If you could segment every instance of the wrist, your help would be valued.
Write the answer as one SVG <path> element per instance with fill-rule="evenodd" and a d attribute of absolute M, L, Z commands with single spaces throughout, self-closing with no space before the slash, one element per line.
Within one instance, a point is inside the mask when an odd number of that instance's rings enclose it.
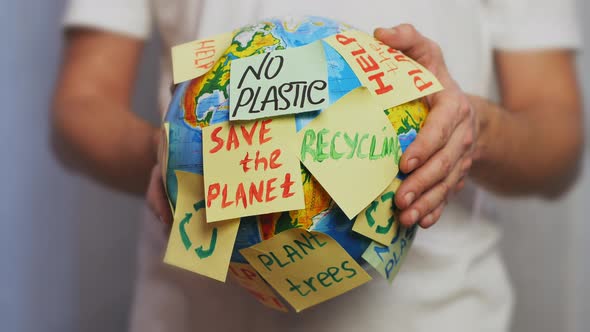
<path fill-rule="evenodd" d="M 493 135 L 497 127 L 497 114 L 493 114 L 494 111 L 488 101 L 478 96 L 469 95 L 468 98 L 470 101 L 476 115 L 476 123 L 477 137 L 474 148 L 473 155 L 473 159 L 474 163 L 484 163 L 490 160 L 491 149 L 492 147 L 492 140 L 497 139 L 497 135 Z"/>

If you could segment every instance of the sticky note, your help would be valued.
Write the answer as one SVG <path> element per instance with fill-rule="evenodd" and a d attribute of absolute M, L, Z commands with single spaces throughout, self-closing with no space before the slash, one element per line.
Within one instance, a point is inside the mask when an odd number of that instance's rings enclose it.
<path fill-rule="evenodd" d="M 173 47 L 171 51 L 172 56 L 173 74 L 174 83 L 177 84 L 201 76 L 213 68 L 213 66 L 231 44 L 233 37 L 233 33 L 226 33 L 209 38 L 197 40 L 179 45 Z"/>
<path fill-rule="evenodd" d="M 231 61 L 230 76 L 230 89 L 231 93 L 230 102 L 230 120 L 243 120 L 292 114 L 322 109 L 329 105 L 328 73 L 326 60 L 322 43 L 318 41 L 305 46 L 273 51 L 263 54 L 238 59 Z"/>
<path fill-rule="evenodd" d="M 401 183 L 401 179 L 395 178 L 389 186 L 372 202 L 362 211 L 357 216 L 352 229 L 356 232 L 365 236 L 385 246 L 389 245 L 396 234 L 397 230 L 396 224 L 398 223 L 394 210 L 394 204 L 395 194 Z"/>
<path fill-rule="evenodd" d="M 297 133 L 296 150 L 301 161 L 314 176 L 348 217 L 352 219 L 379 195 L 391 183 L 398 172 L 398 163 L 401 152 L 400 145 L 395 131 L 384 112 L 366 88 L 361 87 L 350 92 L 326 109 L 305 127 Z"/>
<path fill-rule="evenodd" d="M 337 51 L 345 59 L 364 86 L 376 97 L 383 108 L 387 108 L 399 105 L 442 90 L 442 86 L 435 76 L 424 67 L 401 52 L 392 48 L 377 40 L 372 36 L 357 30 L 348 30 L 329 37 L 324 40 Z"/>
<path fill-rule="evenodd" d="M 298 312 L 344 293 L 369 281 L 371 278 L 341 246 L 328 235 L 318 232 L 311 232 L 298 228 L 294 228 L 280 233 L 272 238 L 250 247 L 239 251 L 246 259 L 275 290 L 295 308 Z"/>
<path fill-rule="evenodd" d="M 225 123 L 203 128 L 203 155 L 207 221 L 212 222 L 245 216 L 264 214 L 274 212 L 304 209 L 304 200 L 300 165 L 294 152 L 290 151 L 291 142 L 295 140 L 295 122 L 292 116 L 239 123 Z"/>
<path fill-rule="evenodd" d="M 272 289 L 249 264 L 232 262 L 229 268 L 230 276 L 251 294 L 260 302 L 269 308 L 284 312 L 289 312 L 288 308 L 275 293 Z"/>
<path fill-rule="evenodd" d="M 381 275 L 391 283 L 397 274 L 407 255 L 415 237 L 417 227 L 415 226 L 408 228 L 401 227 L 399 223 L 396 223 L 397 230 L 396 235 L 389 246 L 384 246 L 378 243 L 372 242 L 362 255 L 362 258 L 370 264 Z"/>
<path fill-rule="evenodd" d="M 203 177 L 198 174 L 180 171 L 176 171 L 178 182 L 178 194 L 174 219 L 166 252 L 163 262 L 180 267 L 205 276 L 224 282 L 226 278 L 231 255 L 239 226 L 239 219 L 233 219 L 209 225 L 205 220 L 205 204 L 203 188 Z"/>

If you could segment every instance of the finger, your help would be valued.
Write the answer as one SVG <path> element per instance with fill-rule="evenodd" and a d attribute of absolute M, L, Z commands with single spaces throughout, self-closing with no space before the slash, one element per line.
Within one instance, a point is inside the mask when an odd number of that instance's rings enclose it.
<path fill-rule="evenodd" d="M 419 224 L 422 228 L 426 229 L 430 227 L 436 223 L 440 218 L 441 217 L 445 207 L 446 207 L 447 202 L 446 201 L 442 203 L 435 209 L 421 220 L 420 219 Z"/>
<path fill-rule="evenodd" d="M 446 182 L 441 182 L 427 192 L 422 196 L 409 208 L 401 211 L 400 218 L 400 223 L 406 227 L 410 227 L 412 226 L 421 219 L 430 213 L 444 201 L 449 193 L 450 187 Z"/>
<path fill-rule="evenodd" d="M 458 125 L 470 117 L 471 109 L 470 104 L 462 97 L 456 97 L 452 95 L 447 95 L 447 97 L 441 100 L 430 112 L 422 128 L 416 138 L 402 155 L 400 162 L 400 169 L 405 173 L 409 173 L 420 167 L 433 155 L 444 146 L 445 146 L 455 131 Z M 471 148 L 474 139 L 472 130 L 465 133 L 465 140 L 464 144 Z"/>
<path fill-rule="evenodd" d="M 153 137 L 153 141 L 156 147 L 157 147 L 156 152 L 156 160 L 158 164 L 161 164 L 166 156 L 166 153 L 168 149 L 168 139 L 166 131 L 164 127 L 162 125 L 162 127 L 155 131 Z"/>
<path fill-rule="evenodd" d="M 380 40 L 387 45 L 393 48 L 401 51 L 406 55 L 432 70 L 431 66 L 438 60 L 443 64 L 442 57 L 442 52 L 439 46 L 434 42 L 417 31 L 413 25 L 409 24 L 402 24 L 392 28 L 377 28 L 374 32 L 374 37 Z"/>
<path fill-rule="evenodd" d="M 466 178 L 472 165 L 472 158 L 470 157 L 464 157 L 461 167 L 461 175 L 456 185 L 455 184 L 454 192 L 455 194 L 460 192 L 465 186 L 466 182 Z"/>
<path fill-rule="evenodd" d="M 465 180 L 463 177 L 462 180 L 461 178 L 457 184 L 454 189 L 454 193 L 458 193 L 464 189 L 465 185 Z"/>
<path fill-rule="evenodd" d="M 464 137 L 469 129 L 467 124 L 461 124 L 451 137 L 448 143 L 444 148 L 440 150 L 421 167 L 417 169 L 404 180 L 396 194 L 396 205 L 401 209 L 407 208 L 413 201 L 417 197 L 445 179 L 453 170 L 464 155 L 465 155 L 468 148 L 464 143 Z"/>
<path fill-rule="evenodd" d="M 426 216 L 439 206 L 442 202 L 446 201 L 451 190 L 459 180 L 461 173 L 461 165 L 457 165 L 446 179 L 436 185 L 426 192 L 409 207 L 401 212 L 400 217 L 400 221 L 404 226 L 409 227 L 413 225 L 422 218 Z"/>
<path fill-rule="evenodd" d="M 155 169 L 152 170 L 150 182 L 147 193 L 147 200 L 149 205 L 152 210 L 161 221 L 166 224 L 172 224 L 172 215 L 163 184 L 161 177 L 161 173 L 158 166 L 153 168 Z"/>

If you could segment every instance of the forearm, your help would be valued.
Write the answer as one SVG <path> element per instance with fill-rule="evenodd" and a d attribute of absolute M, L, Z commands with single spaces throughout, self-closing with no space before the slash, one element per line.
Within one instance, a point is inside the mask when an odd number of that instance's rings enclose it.
<path fill-rule="evenodd" d="M 147 187 L 150 172 L 156 161 L 156 130 L 151 125 L 144 121 L 122 106 L 114 105 L 99 98 L 79 98 L 75 100 L 57 101 L 53 114 L 53 145 L 61 161 L 71 169 L 81 172 L 102 183 L 115 189 L 131 193 L 143 195 Z"/>
<path fill-rule="evenodd" d="M 494 192 L 504 195 L 515 195 L 536 194 L 551 197 L 561 193 L 571 184 L 576 175 L 582 143 L 582 130 L 579 112 L 559 112 L 564 107 L 576 107 L 576 105 L 562 105 L 539 101 L 533 112 L 527 109 L 516 112 L 510 112 L 480 97 L 470 96 L 471 102 L 477 113 L 479 125 L 479 137 L 476 144 L 473 167 L 470 174 L 475 181 Z"/>

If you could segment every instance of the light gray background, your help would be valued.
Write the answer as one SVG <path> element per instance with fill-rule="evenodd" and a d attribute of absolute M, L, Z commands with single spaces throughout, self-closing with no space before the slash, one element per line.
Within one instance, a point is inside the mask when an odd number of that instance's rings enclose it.
<path fill-rule="evenodd" d="M 48 110 L 61 52 L 59 21 L 65 1 L 1 0 L 0 5 L 0 96 L 2 115 L 0 125 L 0 253 L 0 331 L 15 332 L 124 331 L 127 321 L 126 316 L 132 293 L 137 223 L 141 204 L 140 200 L 111 192 L 84 179 L 66 173 L 57 165 L 48 149 Z M 581 332 L 590 330 L 590 260 L 587 255 L 590 251 L 590 225 L 586 217 L 590 211 L 590 159 L 586 154 L 584 175 L 571 194 L 555 204 L 532 200 L 502 202 L 500 212 L 505 233 L 503 248 L 518 295 L 518 300 L 514 325 L 514 331 Z M 155 53 L 157 46 L 153 42 L 147 47 L 134 105 L 137 112 L 153 120 L 156 114 L 155 87 L 158 65 Z M 590 52 L 580 54 L 580 70 L 586 98 L 590 97 Z M 581 19 L 588 16 L 590 5 L 587 1 L 579 0 Z M 582 19 L 586 45 L 590 45 L 590 22 Z"/>

